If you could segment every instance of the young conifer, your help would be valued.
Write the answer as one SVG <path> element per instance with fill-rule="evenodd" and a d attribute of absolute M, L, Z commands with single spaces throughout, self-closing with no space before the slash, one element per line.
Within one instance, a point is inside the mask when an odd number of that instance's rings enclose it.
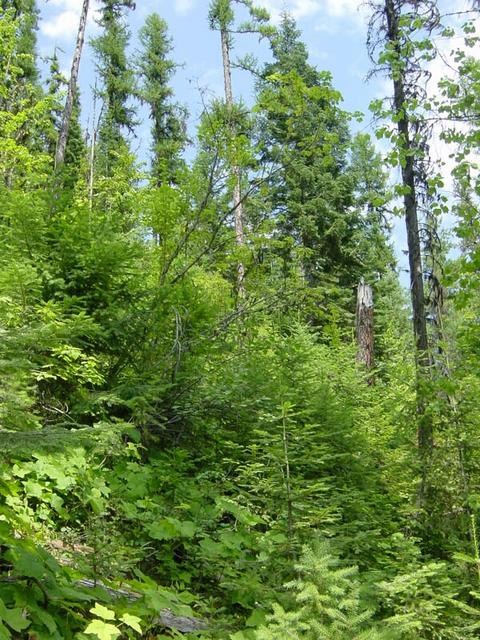
<path fill-rule="evenodd" d="M 178 180 L 178 174 L 184 165 L 181 155 L 186 143 L 186 110 L 172 101 L 173 91 L 169 83 L 178 65 L 170 58 L 173 48 L 166 22 L 157 14 L 151 14 L 147 18 L 139 34 L 141 50 L 137 60 L 137 67 L 142 84 L 138 93 L 140 100 L 148 106 L 152 127 L 152 169 L 153 179 L 156 184 L 175 184 Z"/>

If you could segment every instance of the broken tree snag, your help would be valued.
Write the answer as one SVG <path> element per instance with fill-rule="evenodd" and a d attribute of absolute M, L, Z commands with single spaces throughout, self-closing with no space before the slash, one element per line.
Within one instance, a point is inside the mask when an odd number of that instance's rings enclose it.
<path fill-rule="evenodd" d="M 358 286 L 357 295 L 356 318 L 357 356 L 357 362 L 365 367 L 368 371 L 372 369 L 374 361 L 374 332 L 373 319 L 374 315 L 373 294 L 372 287 L 364 282 L 362 279 Z M 369 379 L 369 384 L 372 384 L 373 379 Z"/>

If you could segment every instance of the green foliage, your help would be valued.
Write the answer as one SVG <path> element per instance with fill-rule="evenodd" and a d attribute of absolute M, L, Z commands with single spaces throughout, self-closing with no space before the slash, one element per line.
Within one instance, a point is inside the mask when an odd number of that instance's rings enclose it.
<path fill-rule="evenodd" d="M 265 65 L 258 86 L 258 97 L 255 109 L 259 116 L 258 131 L 261 160 L 273 166 L 267 181 L 266 196 L 276 221 L 275 227 L 276 251 L 283 262 L 284 274 L 299 270 L 307 286 L 317 288 L 320 300 L 336 301 L 342 309 L 352 308 L 352 301 L 340 293 L 353 288 L 358 281 L 368 273 L 385 274 L 393 260 L 382 227 L 381 212 L 389 198 L 385 186 L 386 182 L 378 158 L 373 162 L 374 151 L 361 136 L 353 143 L 352 168 L 348 168 L 348 148 L 350 144 L 348 125 L 352 116 L 341 109 L 341 94 L 333 87 L 331 74 L 318 70 L 308 62 L 308 54 L 292 18 L 284 14 L 279 31 L 270 41 L 275 62 Z M 307 313 L 310 317 L 316 313 L 318 323 L 323 321 L 314 303 Z"/>
<path fill-rule="evenodd" d="M 296 566 L 299 577 L 287 584 L 286 588 L 294 592 L 294 605 L 286 611 L 281 605 L 275 604 L 273 614 L 266 616 L 269 624 L 255 632 L 255 638 L 259 640 L 281 640 L 305 638 L 305 640 L 380 640 L 394 637 L 372 622 L 373 611 L 363 603 L 360 593 L 360 586 L 356 577 L 357 571 L 356 567 L 340 567 L 338 561 L 331 555 L 328 547 L 324 544 L 320 544 L 313 548 L 304 547 L 300 562 Z"/>
<path fill-rule="evenodd" d="M 97 61 L 97 68 L 101 82 L 101 86 L 99 94 L 103 101 L 104 105 L 98 136 L 99 144 L 97 166 L 100 175 L 107 176 L 111 175 L 117 163 L 117 154 L 125 153 L 129 148 L 123 134 L 125 130 L 130 134 L 135 126 L 134 109 L 129 103 L 135 92 L 134 72 L 128 61 L 126 50 L 129 42 L 129 31 L 123 19 L 123 10 L 134 8 L 134 4 L 129 0 L 103 0 L 101 8 L 99 23 L 103 30 L 102 34 L 92 41 Z"/>
<path fill-rule="evenodd" d="M 274 60 L 261 70 L 254 112 L 241 102 L 230 108 L 215 100 L 200 119 L 195 159 L 188 165 L 181 157 L 186 142 L 185 115 L 169 87 L 175 68 L 167 25 L 156 13 L 146 19 L 136 60 L 139 88 L 127 60 L 129 0 L 102 2 L 96 51 L 103 105 L 98 142 L 87 160 L 76 107 L 63 174 L 54 173 L 52 159 L 63 101 L 59 64 L 54 55 L 46 97 L 37 86 L 34 48 L 35 6 L 31 0 L 4 3 L 0 31 L 0 311 L 0 638 L 62 639 L 176 637 L 182 628 L 208 627 L 184 636 L 239 640 L 295 638 L 459 640 L 478 636 L 479 396 L 477 176 L 470 162 L 477 141 L 475 127 L 461 138 L 447 131 L 444 139 L 460 144 L 454 167 L 462 255 L 448 266 L 455 302 L 449 305 L 432 377 L 418 389 L 408 311 L 388 240 L 391 199 L 388 169 L 367 134 L 349 135 L 349 120 L 329 73 L 313 68 L 293 20 L 285 15 L 278 32 L 249 0 L 210 3 L 211 26 L 232 34 L 250 31 L 269 38 Z M 362 275 L 375 289 L 375 370 L 366 375 L 355 363 L 353 289 Z M 459 52 L 457 61 L 463 78 L 442 81 L 442 113 L 475 117 L 478 64 Z M 431 508 L 427 512 L 419 502 L 416 393 L 421 393 L 437 434 L 428 469 Z M 387 47 L 381 61 L 397 73 L 414 50 L 422 63 L 431 58 L 433 49 L 419 32 L 430 27 L 419 15 L 402 20 L 402 56 Z M 150 109 L 153 159 L 150 171 L 141 171 L 127 139 L 134 125 L 132 97 L 140 98 Z M 246 244 L 236 247 L 231 193 L 236 181 L 230 167 L 240 168 Z M 245 265 L 248 295 L 239 303 L 231 293 L 238 263 Z M 378 132 L 396 146 L 389 165 L 406 164 L 401 142 L 387 126 Z M 426 193 L 435 213 L 446 203 L 432 198 L 442 184 L 432 175 Z M 236 26 L 237 8 L 249 17 L 250 23 Z M 430 107 L 413 101 L 404 106 L 414 113 Z M 464 36 L 473 43 L 474 35 L 467 24 Z M 377 102 L 377 114 L 392 115 Z"/>
<path fill-rule="evenodd" d="M 157 14 L 151 14 L 146 20 L 139 34 L 139 38 L 142 49 L 138 57 L 137 66 L 142 85 L 139 94 L 140 99 L 149 106 L 152 123 L 152 171 L 156 184 L 174 184 L 179 182 L 179 174 L 185 166 L 180 156 L 186 142 L 186 111 L 171 101 L 173 93 L 169 83 L 177 65 L 168 57 L 172 51 L 172 44 L 168 34 L 168 27 L 164 20 Z"/>

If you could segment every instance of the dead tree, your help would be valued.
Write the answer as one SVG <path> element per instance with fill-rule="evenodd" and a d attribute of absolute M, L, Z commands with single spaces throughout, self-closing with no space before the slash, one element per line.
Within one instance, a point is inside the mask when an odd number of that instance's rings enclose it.
<path fill-rule="evenodd" d="M 374 362 L 374 313 L 373 294 L 372 287 L 362 279 L 358 286 L 357 295 L 356 318 L 357 362 L 368 371 L 372 369 Z M 369 377 L 369 384 L 373 384 L 373 378 Z"/>

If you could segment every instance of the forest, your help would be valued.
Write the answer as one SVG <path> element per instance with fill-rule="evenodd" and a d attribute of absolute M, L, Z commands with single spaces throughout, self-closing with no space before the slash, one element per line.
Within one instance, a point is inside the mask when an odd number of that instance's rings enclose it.
<path fill-rule="evenodd" d="M 194 131 L 172 87 L 178 65 L 168 24 L 160 14 L 146 15 L 131 56 L 131 16 L 140 9 L 130 0 L 98 0 L 83 0 L 71 70 L 67 78 L 54 51 L 46 67 L 37 52 L 40 11 L 36 0 L 0 0 L 0 640 L 171 638 L 225 640 L 466 640 L 480 637 L 480 67 L 477 0 L 457 11 L 434 0 L 371 0 L 366 44 L 372 73 L 382 77 L 385 94 L 372 101 L 369 114 L 347 113 L 331 73 L 313 65 L 295 18 L 285 10 L 279 23 L 252 0 L 210 0 L 203 11 L 224 72 L 224 96 L 207 100 Z M 86 125 L 78 73 L 87 46 L 94 51 L 96 77 L 93 116 Z M 392 234 L 393 223 L 407 229 L 409 282 L 402 281 Z M 238 58 L 236 46 L 247 35 L 269 51 L 266 63 L 250 55 Z M 151 131 L 147 162 L 140 156 L 133 142 L 142 115 Z M 247 105 L 235 92 L 238 67 L 251 75 L 253 92 Z M 447 72 L 437 80 L 430 68 L 447 51 Z M 442 159 L 432 154 L 433 138 L 448 150 Z M 85 37 L 86 23 L 96 20 L 95 38 Z"/>

